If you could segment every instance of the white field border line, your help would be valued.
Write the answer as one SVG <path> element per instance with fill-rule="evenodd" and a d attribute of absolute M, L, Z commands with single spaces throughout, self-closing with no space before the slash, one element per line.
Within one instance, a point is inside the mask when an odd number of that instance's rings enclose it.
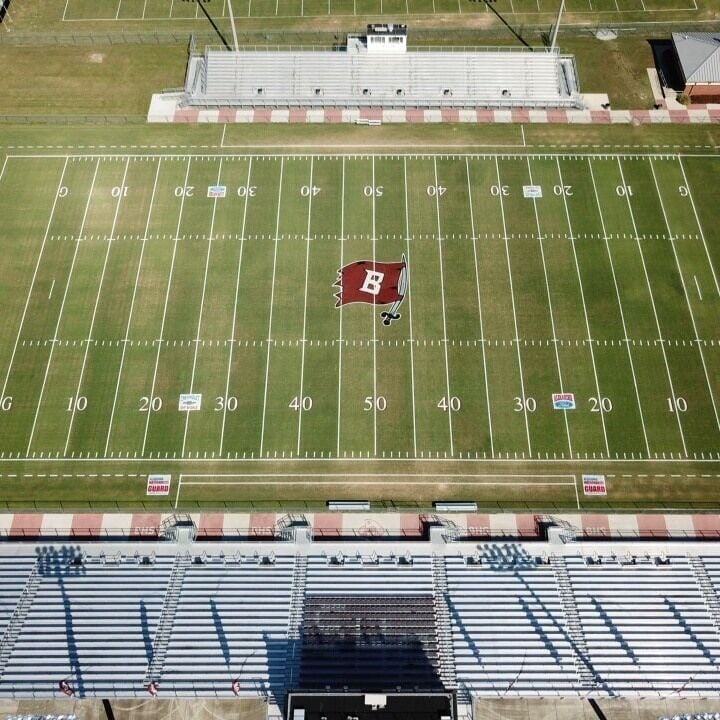
<path fill-rule="evenodd" d="M 475 224 L 469 163 L 469 161 L 466 157 L 465 162 L 469 209 L 471 225 L 471 232 L 473 248 L 474 264 L 478 309 L 479 323 L 485 392 L 487 409 L 491 457 L 495 457 L 493 434 L 489 384 L 489 376 L 487 370 L 484 329 L 478 262 L 476 229 Z"/>
<path fill-rule="evenodd" d="M 72 401 L 72 407 L 63 454 L 67 456 L 71 438 L 78 402 L 93 336 L 98 307 L 102 293 L 108 263 L 114 239 L 117 222 L 126 184 L 128 170 L 130 162 L 129 157 L 125 163 L 118 197 L 111 227 L 110 235 L 107 239 L 107 245 L 93 310 L 78 381 Z"/>
<path fill-rule="evenodd" d="M 14 363 L 15 357 L 24 325 L 25 320 L 31 297 L 35 284 L 40 264 L 44 255 L 44 251 L 54 216 L 61 188 L 63 187 L 63 183 L 69 159 L 66 158 L 62 170 L 46 227 L 31 281 L 26 298 L 24 307 L 10 360 L 0 394 L 0 401 L 4 401 L 9 379 Z M 5 165 L 3 165 L 3 174 L 5 169 Z"/>
<path fill-rule="evenodd" d="M 514 326 L 516 351 L 517 355 L 520 385 L 528 451 L 529 458 L 532 458 L 532 449 L 526 403 L 526 398 L 519 337 L 513 282 L 511 267 L 510 254 L 502 190 L 502 183 L 499 168 L 498 158 L 495 157 L 496 174 L 499 191 L 498 195 L 499 199 L 501 212 L 505 250 L 511 300 L 512 311 Z"/>
<path fill-rule="evenodd" d="M 699 353 L 703 368 L 710 398 L 717 426 L 720 431 L 720 420 L 714 395 L 707 368 L 705 357 L 700 340 L 695 317 L 689 297 L 679 258 L 673 237 L 669 220 L 659 186 L 654 166 L 651 159 L 650 164 L 657 194 L 661 205 L 663 216 L 668 232 L 670 239 L 670 243 L 680 279 L 695 335 L 697 349 Z"/>
<path fill-rule="evenodd" d="M 90 205 L 101 160 L 99 157 L 96 163 L 89 191 L 78 236 L 75 241 L 75 247 L 56 323 L 53 340 L 51 344 L 40 393 L 37 404 L 27 446 L 26 455 L 29 455 L 41 407 L 47 380 L 52 361 L 57 338 L 63 314 L 65 304 L 72 278 L 79 247 L 82 240 L 88 212 Z"/>
<path fill-rule="evenodd" d="M 406 291 L 407 296 L 409 323 L 410 353 L 411 379 L 412 421 L 413 423 L 413 453 L 417 457 L 417 432 L 415 378 L 414 344 L 412 309 L 412 263 L 410 249 L 409 211 L 408 198 L 407 165 L 407 158 L 403 158 L 404 185 L 404 196 L 405 226 L 406 236 L 405 241 L 407 257 L 407 265 L 406 270 L 409 280 Z"/>
<path fill-rule="evenodd" d="M 537 230 L 537 236 L 541 257 L 545 285 L 548 303 L 549 315 L 551 325 L 553 345 L 561 393 L 565 392 L 558 347 L 557 336 L 554 317 L 551 293 L 550 291 L 546 260 L 544 250 L 543 237 L 539 219 L 537 200 L 534 196 L 532 200 Z M 573 457 L 573 451 L 567 411 L 561 411 L 563 416 L 566 432 L 570 457 Z M 530 180 L 530 184 L 534 185 L 530 161 L 528 157 L 527 161 L 528 175 Z"/>
<path fill-rule="evenodd" d="M 134 314 L 134 310 L 141 271 L 147 240 L 150 222 L 152 214 L 162 159 L 158 159 L 157 165 L 145 228 L 142 241 L 139 260 L 134 283 L 130 309 L 127 322 L 121 357 L 116 383 L 110 419 L 107 434 L 104 455 L 108 455 L 109 448 L 115 413 L 124 366 L 127 348 L 129 344 L 129 333 Z M 149 412 L 152 405 L 153 398 L 150 398 Z"/>
<path fill-rule="evenodd" d="M 305 270 L 303 316 L 303 324 L 301 350 L 300 387 L 298 414 L 297 445 L 297 454 L 300 455 L 303 411 L 304 376 L 306 347 L 307 311 L 308 281 L 309 279 L 309 263 L 311 240 L 310 234 L 311 230 L 312 206 L 313 186 L 314 164 L 314 158 L 311 158 L 310 165 L 310 170 L 307 218 L 306 247 Z"/>
<path fill-rule="evenodd" d="M 377 312 L 376 295 L 373 295 L 373 310 L 372 314 L 373 322 L 373 422 L 373 455 L 377 457 L 377 348 L 377 326 L 376 316 Z M 372 159 L 372 206 L 372 245 L 373 267 L 376 261 L 376 187 L 375 164 L 375 156 Z"/>
<path fill-rule="evenodd" d="M 644 254 L 637 229 L 634 213 L 630 200 L 629 193 L 625 192 L 625 197 L 642 266 L 647 286 L 659 339 L 661 341 L 660 346 L 663 358 L 670 390 L 674 403 L 677 397 L 669 367 L 664 340 L 658 317 L 651 284 L 649 278 L 645 261 Z M 676 411 L 675 414 L 682 443 L 684 456 L 687 456 L 687 447 L 680 417 L 680 413 Z M 623 186 L 627 186 L 624 175 L 622 164 L 618 158 L 617 162 Z"/>
<path fill-rule="evenodd" d="M 261 473 L 193 474 L 181 473 L 180 477 L 184 485 L 227 484 L 245 484 L 226 482 L 232 478 L 308 478 L 308 482 L 321 477 L 340 478 L 356 478 L 377 478 L 379 482 L 374 482 L 369 484 L 383 484 L 387 478 L 426 478 L 430 480 L 437 478 L 444 478 L 443 483 L 458 478 L 466 478 L 476 480 L 489 479 L 491 483 L 473 483 L 476 484 L 545 486 L 543 485 L 564 486 L 575 486 L 577 477 L 575 474 L 537 474 L 473 473 L 322 473 Z M 226 480 L 204 482 L 196 481 L 203 478 L 221 478 Z M 532 482 L 537 478 L 542 478 L 540 482 Z M 509 482 L 497 482 L 506 478 Z M 558 480 L 561 482 L 548 482 L 551 480 Z M 514 480 L 527 481 L 518 483 Z M 435 481 L 426 484 L 437 484 Z"/>
<path fill-rule="evenodd" d="M 569 209 L 567 197 L 564 191 L 564 182 L 559 159 L 560 158 L 556 158 L 557 167 L 560 184 L 563 189 L 562 195 L 567 223 L 570 235 L 571 244 L 576 272 L 582 301 L 584 317 L 589 347 L 590 356 L 592 364 L 598 402 L 598 407 L 600 414 L 604 440 L 605 444 L 606 454 L 610 456 L 610 451 L 605 419 L 605 414 L 602 401 L 603 397 L 600 390 L 599 379 L 595 357 L 592 335 L 589 320 L 583 284 L 579 264 L 573 228 L 569 213 Z"/>
<path fill-rule="evenodd" d="M 264 438 L 267 410 L 267 402 L 270 360 L 272 343 L 272 327 L 277 259 L 277 250 L 279 239 L 279 232 L 280 216 L 282 197 L 282 189 L 284 166 L 284 157 L 281 158 L 280 173 L 278 184 L 278 195 L 274 244 L 273 269 L 272 274 L 270 306 L 268 328 L 268 343 L 265 374 L 263 401 L 263 407 L 260 440 L 260 448 L 259 453 L 262 457 L 264 449 Z"/>
<path fill-rule="evenodd" d="M 605 223 L 593 169 L 592 160 L 588 157 L 588 165 L 594 193 L 597 206 L 607 254 L 608 258 L 623 331 L 628 359 L 630 366 L 636 398 L 646 451 L 648 459 L 651 457 L 651 453 L 649 443 L 639 391 L 635 369 L 624 311 L 621 298 Z"/>
<path fill-rule="evenodd" d="M 343 307 L 341 304 L 337 309 L 339 313 L 339 333 L 338 356 L 338 375 L 337 398 L 337 419 L 336 442 L 336 456 L 340 457 L 341 435 L 341 416 L 342 394 L 342 371 Z M 346 171 L 346 160 L 343 156 L 342 161 L 342 173 L 340 201 L 341 206 L 340 251 L 340 268 L 342 269 L 344 263 L 345 223 L 345 193 Z"/>
<path fill-rule="evenodd" d="M 168 274 L 167 285 L 160 328 L 159 339 L 149 396 L 151 404 L 154 399 L 157 375 L 163 343 L 164 329 L 166 318 L 170 292 L 171 289 L 180 230 L 183 215 L 186 193 L 183 191 L 181 199 L 172 253 L 170 266 Z M 150 419 L 152 414 L 149 407 L 145 424 L 141 454 L 145 455 Z M 185 176 L 183 183 L 183 188 L 187 187 L 192 158 L 188 158 Z"/>
<path fill-rule="evenodd" d="M 236 279 L 233 309 L 233 316 L 225 386 L 223 410 L 219 449 L 219 455 L 223 454 L 227 412 L 227 408 L 234 349 L 236 328 L 237 328 L 237 314 L 241 274 L 242 268 L 245 239 L 246 224 L 253 159 L 251 157 L 248 164 L 248 169 L 245 187 L 246 187 L 245 198 L 242 220 L 240 246 Z"/>
<path fill-rule="evenodd" d="M 192 366 L 189 392 L 193 394 L 199 349 L 201 342 L 200 336 L 204 311 L 208 274 L 210 262 L 218 198 L 214 197 L 213 203 L 204 272 L 201 298 L 198 315 L 196 336 L 194 342 L 193 362 Z M 181 455 L 184 457 L 186 453 L 187 438 L 191 412 L 186 410 Z M 218 165 L 218 171 L 216 185 L 220 184 L 223 162 L 222 158 Z"/>
<path fill-rule="evenodd" d="M 451 396 L 448 351 L 448 345 L 445 300 L 443 256 L 442 239 L 442 234 L 440 220 L 439 193 L 435 192 L 436 215 L 438 247 L 438 252 L 440 271 L 441 299 L 443 326 L 443 343 L 445 370 L 447 402 L 450 403 Z M 450 454 L 454 457 L 454 444 L 452 418 L 452 411 L 448 404 L 448 419 L 450 446 Z M 437 189 L 438 184 L 437 163 L 437 159 L 435 156 L 433 160 L 434 166 L 434 183 Z"/>
<path fill-rule="evenodd" d="M 684 184 L 688 191 L 688 197 L 690 201 L 703 244 L 711 273 L 713 277 L 717 294 L 720 296 L 720 285 L 709 251 L 705 236 L 693 197 L 691 188 L 682 161 L 682 156 L 678 153 L 677 158 L 683 177 Z"/>

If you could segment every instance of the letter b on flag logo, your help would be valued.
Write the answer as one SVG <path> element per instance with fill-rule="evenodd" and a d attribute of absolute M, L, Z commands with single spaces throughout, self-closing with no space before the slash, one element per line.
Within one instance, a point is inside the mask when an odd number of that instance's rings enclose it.
<path fill-rule="evenodd" d="M 361 288 L 361 291 L 376 296 L 380 293 L 384 277 L 384 273 L 366 269 L 365 279 Z"/>

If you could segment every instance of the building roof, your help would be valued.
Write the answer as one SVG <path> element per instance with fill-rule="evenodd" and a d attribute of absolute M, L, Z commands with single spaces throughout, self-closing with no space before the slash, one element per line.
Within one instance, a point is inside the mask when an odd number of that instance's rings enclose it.
<path fill-rule="evenodd" d="M 325 642 L 340 648 L 345 635 L 359 662 L 385 634 L 396 645 L 374 657 L 391 659 L 397 647 L 397 628 L 408 622 L 419 654 L 438 672 L 443 687 L 481 696 L 625 696 L 720 697 L 720 639 L 717 607 L 720 590 L 720 543 L 712 542 L 474 542 L 433 536 L 428 541 L 320 541 L 136 542 L 102 542 L 62 545 L 9 542 L 0 544 L 0 697 L 57 696 L 63 680 L 79 695 L 106 697 L 146 696 L 149 682 L 156 682 L 161 697 L 258 695 L 280 703 L 289 690 L 316 685 Z M 388 685 L 413 692 L 413 679 L 386 667 Z M 424 609 L 412 620 L 395 609 L 404 602 Z M 365 602 L 368 620 L 357 624 Z"/>
<path fill-rule="evenodd" d="M 720 33 L 700 32 L 689 32 L 687 33 L 673 33 L 672 37 L 680 63 L 686 84 L 697 83 L 720 83 Z"/>

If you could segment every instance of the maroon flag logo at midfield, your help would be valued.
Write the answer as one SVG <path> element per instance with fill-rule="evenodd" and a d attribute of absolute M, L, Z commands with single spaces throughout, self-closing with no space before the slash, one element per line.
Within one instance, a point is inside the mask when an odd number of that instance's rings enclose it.
<path fill-rule="evenodd" d="M 384 325 L 390 325 L 392 321 L 401 318 L 398 310 L 406 294 L 408 283 L 407 265 L 404 254 L 400 262 L 375 262 L 367 260 L 358 261 L 344 266 L 339 271 L 335 285 L 340 287 L 340 291 L 335 296 L 337 300 L 336 307 L 358 302 L 376 305 L 393 305 L 390 309 L 381 313 Z"/>

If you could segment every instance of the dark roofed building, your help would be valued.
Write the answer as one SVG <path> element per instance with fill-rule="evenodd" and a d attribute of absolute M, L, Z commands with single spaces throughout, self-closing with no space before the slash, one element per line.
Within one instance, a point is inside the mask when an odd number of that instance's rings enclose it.
<path fill-rule="evenodd" d="M 702 32 L 679 32 L 672 34 L 673 44 L 675 48 L 684 82 L 684 93 L 695 103 L 720 103 L 720 33 Z"/>

